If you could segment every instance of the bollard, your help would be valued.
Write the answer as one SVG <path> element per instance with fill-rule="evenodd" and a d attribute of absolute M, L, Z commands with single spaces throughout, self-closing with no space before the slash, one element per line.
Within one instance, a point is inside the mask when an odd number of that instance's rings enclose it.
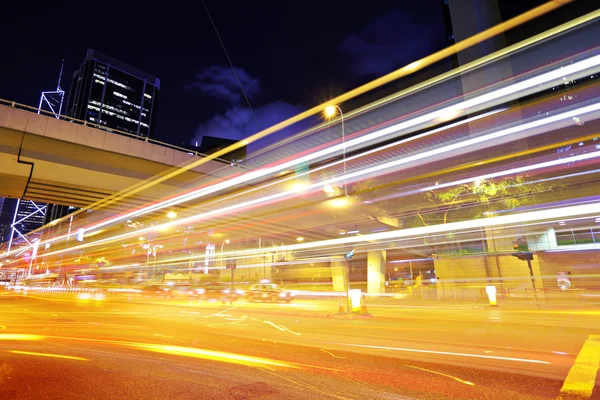
<path fill-rule="evenodd" d="M 370 314 L 367 310 L 364 293 L 361 297 L 360 314 L 361 315 L 366 316 L 370 316 Z"/>
<path fill-rule="evenodd" d="M 486 286 L 486 288 L 485 290 L 488 296 L 489 304 L 491 306 L 497 307 L 496 291 L 496 287 L 494 286 Z"/>
<path fill-rule="evenodd" d="M 351 289 L 350 292 L 351 305 L 351 310 L 349 310 L 349 313 L 358 313 L 360 312 L 361 304 L 361 300 L 363 296 L 362 291 L 359 289 Z"/>
<path fill-rule="evenodd" d="M 338 314 L 345 314 L 344 306 L 343 305 L 342 296 L 340 296 L 339 299 Z"/>

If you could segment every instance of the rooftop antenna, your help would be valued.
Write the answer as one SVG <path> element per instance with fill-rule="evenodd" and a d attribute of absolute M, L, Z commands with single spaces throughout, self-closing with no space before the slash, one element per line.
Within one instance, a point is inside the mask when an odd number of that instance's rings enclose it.
<path fill-rule="evenodd" d="M 59 119 L 62 108 L 64 97 L 64 91 L 60 86 L 64 64 L 64 59 L 62 59 L 61 66 L 56 90 L 52 91 L 46 91 L 41 93 L 38 109 L 37 113 L 40 114 L 44 105 L 49 108 L 49 111 L 53 114 L 55 118 Z"/>

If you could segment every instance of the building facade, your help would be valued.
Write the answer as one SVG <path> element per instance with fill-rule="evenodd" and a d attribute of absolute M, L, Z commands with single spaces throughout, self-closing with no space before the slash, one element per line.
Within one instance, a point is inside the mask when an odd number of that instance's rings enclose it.
<path fill-rule="evenodd" d="M 66 115 L 70 117 L 100 125 L 111 130 L 117 130 L 144 137 L 151 136 L 157 100 L 160 88 L 160 79 L 94 50 L 88 49 L 84 63 L 74 73 L 67 100 Z"/>

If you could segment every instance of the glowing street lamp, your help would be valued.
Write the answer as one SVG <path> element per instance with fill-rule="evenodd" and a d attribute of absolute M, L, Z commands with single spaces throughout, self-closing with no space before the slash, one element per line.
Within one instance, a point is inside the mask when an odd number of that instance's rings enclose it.
<path fill-rule="evenodd" d="M 171 219 L 175 219 L 177 217 L 177 213 L 173 211 L 171 211 L 167 213 L 167 218 Z"/>
<path fill-rule="evenodd" d="M 338 110 L 339 111 L 341 123 L 342 139 L 343 148 L 342 146 L 343 156 L 343 163 L 344 185 L 344 191 L 345 197 L 348 197 L 347 191 L 346 178 L 345 179 L 346 173 L 346 156 L 345 139 L 344 118 L 342 110 L 339 106 L 330 104 L 324 109 L 325 116 L 329 119 L 333 118 L 336 114 Z"/>

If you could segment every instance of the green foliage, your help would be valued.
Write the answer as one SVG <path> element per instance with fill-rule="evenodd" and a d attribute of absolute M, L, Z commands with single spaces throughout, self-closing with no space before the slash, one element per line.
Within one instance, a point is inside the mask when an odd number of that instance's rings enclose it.
<path fill-rule="evenodd" d="M 447 223 L 448 212 L 457 210 L 467 203 L 473 210 L 469 217 L 479 218 L 494 211 L 512 209 L 535 202 L 541 193 L 554 189 L 549 183 L 530 181 L 526 176 L 518 175 L 519 176 L 496 179 L 484 179 L 442 190 L 429 191 L 426 195 L 427 200 L 432 203 L 445 206 L 442 222 Z"/>

